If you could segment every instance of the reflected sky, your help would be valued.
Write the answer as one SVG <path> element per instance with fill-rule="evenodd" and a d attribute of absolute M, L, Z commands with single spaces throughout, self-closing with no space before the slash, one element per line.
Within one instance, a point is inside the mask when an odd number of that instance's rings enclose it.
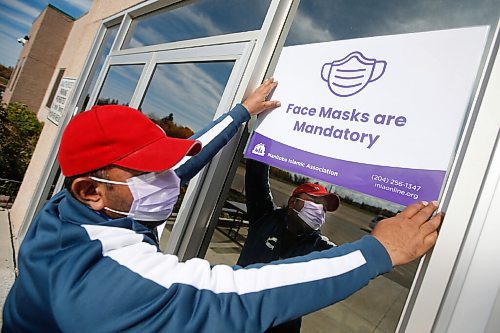
<path fill-rule="evenodd" d="M 101 70 L 105 60 L 107 56 L 110 52 L 112 45 L 118 31 L 119 25 L 115 25 L 115 26 L 108 28 L 104 37 L 101 48 L 99 51 L 92 70 L 93 75 L 89 78 L 90 80 L 89 85 L 88 83 L 85 89 L 87 89 L 83 92 L 83 96 L 85 96 L 84 104 L 82 106 L 82 110 L 85 110 L 91 93 L 94 88 L 99 74 Z"/>
<path fill-rule="evenodd" d="M 500 11 L 500 0 L 390 0 L 378 1 L 352 0 L 330 1 L 307 0 L 300 2 L 299 8 L 286 41 L 285 46 L 309 43 L 365 37 L 425 31 L 446 29 L 480 25 L 496 25 Z"/>
<path fill-rule="evenodd" d="M 172 113 L 176 124 L 182 126 L 186 126 L 196 132 L 212 121 L 221 97 L 234 65 L 234 61 L 219 62 L 182 63 L 174 64 L 159 64 L 155 71 L 140 108 L 149 118 L 162 119 Z"/>
<path fill-rule="evenodd" d="M 97 104 L 101 105 L 110 103 L 112 104 L 129 105 L 142 71 L 144 65 L 120 65 L 118 66 L 110 66 L 110 67 L 99 95 Z"/>
<path fill-rule="evenodd" d="M 130 31 L 124 43 L 123 48 L 130 48 L 210 36 L 260 29 L 268 9 L 271 0 L 204 0 L 175 9 L 169 8 L 133 20 Z"/>

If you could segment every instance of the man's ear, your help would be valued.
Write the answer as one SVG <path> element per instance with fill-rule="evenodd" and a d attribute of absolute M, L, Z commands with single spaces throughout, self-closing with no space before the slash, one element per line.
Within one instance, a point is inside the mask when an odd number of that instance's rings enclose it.
<path fill-rule="evenodd" d="M 86 177 L 79 177 L 72 182 L 71 188 L 73 195 L 81 202 L 88 206 L 95 211 L 99 211 L 104 209 L 103 193 L 100 186 L 90 179 Z"/>

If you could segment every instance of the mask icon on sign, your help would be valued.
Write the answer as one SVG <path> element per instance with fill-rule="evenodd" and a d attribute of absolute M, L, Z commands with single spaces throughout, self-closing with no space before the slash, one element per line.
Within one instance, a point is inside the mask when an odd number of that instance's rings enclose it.
<path fill-rule="evenodd" d="M 342 97 L 346 97 L 354 95 L 362 90 L 371 82 L 378 80 L 384 73 L 387 65 L 386 61 L 382 61 L 367 58 L 360 52 L 356 51 L 351 53 L 342 59 L 333 61 L 329 63 L 325 63 L 322 68 L 321 76 L 324 81 L 328 82 L 328 86 L 331 92 L 337 96 Z"/>

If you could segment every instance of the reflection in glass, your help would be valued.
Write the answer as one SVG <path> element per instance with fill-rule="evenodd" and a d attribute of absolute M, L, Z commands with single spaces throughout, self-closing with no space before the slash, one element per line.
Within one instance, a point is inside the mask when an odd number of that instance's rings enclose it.
<path fill-rule="evenodd" d="M 500 0 L 465 1 L 461 0 L 426 1 L 392 0 L 371 2 L 358 0 L 320 1 L 304 1 L 300 2 L 297 13 L 286 40 L 286 46 L 383 35 L 406 33 L 481 25 L 496 25 Z M 302 324 L 302 332 L 394 332 L 414 278 L 419 260 L 397 268 L 391 272 L 371 281 L 369 285 L 340 303 L 304 317 Z M 333 185 L 323 184 L 326 188 L 335 193 L 341 198 L 340 208 L 332 213 L 327 213 L 327 222 L 321 227 L 321 233 L 338 245 L 354 241 L 368 234 L 382 218 L 393 216 L 402 206 Z M 232 183 L 231 188 L 212 236 L 204 257 L 213 264 L 235 264 L 248 233 L 248 223 L 245 223 L 245 191 L 244 187 L 245 163 L 241 162 Z M 277 169 L 271 170 L 270 185 L 275 205 L 280 206 L 286 205 L 296 181 L 305 181 L 300 176 Z"/>
<path fill-rule="evenodd" d="M 195 3 L 181 7 L 171 6 L 159 11 L 134 19 L 129 32 L 124 43 L 124 48 L 131 48 L 190 39 L 255 30 L 260 29 L 271 0 L 200 0 Z"/>
<path fill-rule="evenodd" d="M 152 120 L 165 130 L 166 134 L 171 137 L 186 138 L 208 125 L 213 119 L 234 65 L 234 61 L 215 61 L 211 62 L 183 63 L 170 63 L 157 65 L 139 109 Z M 167 221 L 163 232 L 161 236 L 160 249 L 165 250 L 175 220 L 187 188 L 187 184 L 180 188 L 180 195 L 171 215 Z"/>
<path fill-rule="evenodd" d="M 211 122 L 213 118 L 221 97 L 234 65 L 234 61 L 217 62 L 180 63 L 172 64 L 160 64 L 156 68 L 140 108 L 140 110 L 164 129 L 169 136 L 187 138 Z"/>
<path fill-rule="evenodd" d="M 83 104 L 80 110 L 86 110 L 90 95 L 95 86 L 97 79 L 106 58 L 110 52 L 119 27 L 119 24 L 112 27 L 109 27 L 106 32 L 102 42 L 101 47 L 96 57 L 95 62 L 90 72 L 91 73 L 88 79 L 88 81 L 81 96 L 85 96 Z"/>
<path fill-rule="evenodd" d="M 303 317 L 301 332 L 328 332 L 332 331 L 345 332 L 394 332 L 400 314 L 419 262 L 415 261 L 374 280 L 361 291 L 335 305 Z M 246 164 L 244 158 L 239 165 L 219 217 L 204 258 L 212 264 L 235 265 L 238 259 L 249 230 L 248 219 L 246 213 L 245 180 Z M 386 217 L 395 215 L 394 207 L 381 200 L 366 201 L 362 194 L 347 190 L 334 185 L 322 183 L 330 192 L 335 193 L 342 199 L 338 211 L 326 213 L 326 222 L 321 228 L 321 234 L 337 245 L 355 241 L 368 234 L 374 225 L 373 221 L 380 215 Z M 304 182 L 317 182 L 317 180 L 271 167 L 269 183 L 275 207 L 285 207 L 295 187 Z"/>
<path fill-rule="evenodd" d="M 430 0 L 390 0 L 369 2 L 362 0 L 341 0 L 339 1 L 301 1 L 284 46 L 375 36 L 447 29 L 481 25 L 496 25 L 500 6 L 500 0 L 444 0 L 440 1 Z"/>
<path fill-rule="evenodd" d="M 121 65 L 119 66 L 110 66 L 110 67 L 96 102 L 97 105 L 105 105 L 110 104 L 129 105 L 134 92 L 143 69 L 144 65 Z"/>

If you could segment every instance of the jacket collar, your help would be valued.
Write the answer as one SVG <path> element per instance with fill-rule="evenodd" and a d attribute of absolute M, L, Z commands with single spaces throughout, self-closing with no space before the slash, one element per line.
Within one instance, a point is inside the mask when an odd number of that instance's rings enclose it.
<path fill-rule="evenodd" d="M 93 210 L 76 199 L 65 189 L 64 189 L 55 196 L 51 201 L 58 202 L 59 214 L 61 221 L 79 225 L 87 224 L 124 228 L 135 231 L 136 233 L 144 235 L 144 241 L 158 247 L 159 243 L 155 231 L 148 228 L 133 219 L 128 217 L 113 219 L 99 212 Z"/>

